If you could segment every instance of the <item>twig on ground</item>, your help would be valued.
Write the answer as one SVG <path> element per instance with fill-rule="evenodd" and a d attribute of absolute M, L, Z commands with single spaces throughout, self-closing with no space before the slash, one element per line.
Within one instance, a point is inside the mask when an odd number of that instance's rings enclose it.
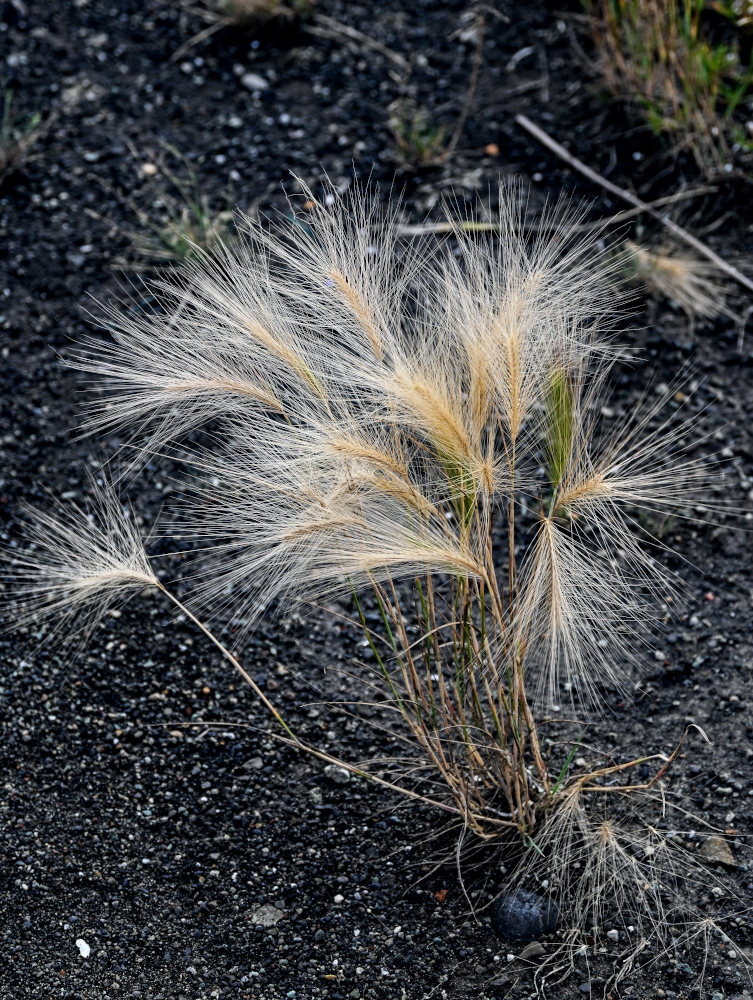
<path fill-rule="evenodd" d="M 753 293 L 753 281 L 718 255 L 709 247 L 675 222 L 660 213 L 648 203 L 639 198 L 631 192 L 618 186 L 588 166 L 572 154 L 525 115 L 519 113 L 514 119 L 521 127 L 581 174 L 611 193 L 634 206 L 640 212 L 646 213 L 666 227 L 675 236 L 686 243 L 713 263 L 718 268 Z"/>
<path fill-rule="evenodd" d="M 674 193 L 645 203 L 650 208 L 654 209 L 714 192 L 718 189 L 713 185 L 700 186 L 702 187 L 683 190 Z M 586 223 L 581 226 L 583 230 L 590 228 L 599 228 L 604 224 L 614 225 L 631 219 L 645 211 L 644 207 L 635 207 L 615 214 L 604 221 L 598 220 L 592 223 Z"/>
<path fill-rule="evenodd" d="M 492 232 L 501 228 L 501 223 L 468 220 L 460 223 L 454 222 L 415 224 L 402 224 L 397 227 L 400 235 L 410 237 L 448 234 L 459 229 L 468 232 Z M 572 230 L 578 232 L 598 229 L 625 222 L 646 210 L 642 207 L 625 210 L 609 217 L 578 225 Z M 715 186 L 704 186 L 677 192 L 645 204 L 652 208 L 657 208 L 716 191 Z M 542 227 L 537 224 L 532 223 L 525 226 L 527 231 L 540 232 Z"/>

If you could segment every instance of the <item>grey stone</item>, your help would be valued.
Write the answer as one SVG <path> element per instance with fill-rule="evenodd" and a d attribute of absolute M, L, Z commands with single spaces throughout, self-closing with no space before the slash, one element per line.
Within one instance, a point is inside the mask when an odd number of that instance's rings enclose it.
<path fill-rule="evenodd" d="M 253 924 L 265 927 L 275 926 L 285 915 L 283 911 L 270 904 L 264 904 L 252 913 L 251 919 Z"/>
<path fill-rule="evenodd" d="M 697 852 L 697 857 L 707 862 L 715 864 L 720 864 L 729 867 L 737 867 L 737 863 L 731 850 L 726 840 L 720 836 L 716 835 L 712 835 L 706 839 Z"/>
<path fill-rule="evenodd" d="M 324 768 L 324 773 L 333 783 L 341 785 L 350 782 L 350 772 L 345 768 L 331 763 Z"/>
<path fill-rule="evenodd" d="M 554 900 L 523 889 L 519 889 L 497 900 L 492 910 L 492 924 L 497 933 L 510 940 L 521 941 L 531 941 L 555 928 L 559 917 L 559 910 Z"/>
<path fill-rule="evenodd" d="M 546 953 L 544 947 L 539 942 L 533 941 L 525 946 L 519 955 L 519 959 L 530 961 L 540 957 Z"/>

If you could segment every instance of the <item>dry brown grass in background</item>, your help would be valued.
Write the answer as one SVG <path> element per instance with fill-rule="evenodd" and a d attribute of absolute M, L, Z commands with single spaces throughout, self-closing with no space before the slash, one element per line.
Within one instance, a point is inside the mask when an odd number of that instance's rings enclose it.
<path fill-rule="evenodd" d="M 290 21 L 308 14 L 313 10 L 316 0 L 216 0 L 216 4 L 220 14 L 226 17 L 233 23 L 243 27 L 247 26 L 252 27 L 266 24 L 272 21 Z"/>
<path fill-rule="evenodd" d="M 47 126 L 42 123 L 40 114 L 34 113 L 21 123 L 13 109 L 13 92 L 7 88 L 2 95 L 2 112 L 0 116 L 0 185 L 7 178 L 21 169 L 33 156 L 32 149 L 44 132 Z"/>
<path fill-rule="evenodd" d="M 294 34 L 299 24 L 314 12 L 317 0 L 179 0 L 180 5 L 187 12 L 200 18 L 207 26 L 184 42 L 172 56 L 173 61 L 179 59 L 188 51 L 218 32 L 228 28 L 244 31 L 280 31 Z"/>
<path fill-rule="evenodd" d="M 749 114 L 753 65 L 743 65 L 740 56 L 741 33 L 745 25 L 745 15 L 736 11 L 732 3 L 709 4 L 706 0 L 583 0 L 590 18 L 599 58 L 599 67 L 611 92 L 640 106 L 655 133 L 666 136 L 675 149 L 689 148 L 703 172 L 710 176 L 738 161 L 747 162 L 753 145 Z M 712 37 L 705 18 L 712 8 L 725 17 L 728 27 L 723 37 Z"/>

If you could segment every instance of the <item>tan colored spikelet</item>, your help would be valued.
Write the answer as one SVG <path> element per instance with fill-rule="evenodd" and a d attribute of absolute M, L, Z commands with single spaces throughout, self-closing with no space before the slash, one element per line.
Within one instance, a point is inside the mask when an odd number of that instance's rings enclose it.
<path fill-rule="evenodd" d="M 441 514 L 438 508 L 411 480 L 408 476 L 403 476 L 387 471 L 383 471 L 364 475 L 362 480 L 371 484 L 378 490 L 416 510 L 424 518 L 439 518 Z"/>
<path fill-rule="evenodd" d="M 541 518 L 537 535 L 521 574 L 520 600 L 514 619 L 516 629 L 525 639 L 526 655 L 532 671 L 531 686 L 543 703 L 552 703 L 563 682 L 587 700 L 598 702 L 597 686 L 605 682 L 622 690 L 627 678 L 626 668 L 634 661 L 636 649 L 632 640 L 643 615 L 642 604 L 628 577 L 614 572 L 608 560 L 596 544 L 570 525 L 560 525 L 554 517 Z"/>
<path fill-rule="evenodd" d="M 395 397 L 407 410 L 413 414 L 438 453 L 451 456 L 461 460 L 471 457 L 471 444 L 467 430 L 463 423 L 462 417 L 453 406 L 447 391 L 432 381 L 428 374 L 402 369 L 398 369 L 394 374 L 393 382 Z"/>
<path fill-rule="evenodd" d="M 468 376 L 469 388 L 468 393 L 469 425 L 472 430 L 474 444 L 478 449 L 487 431 L 494 412 L 494 387 L 489 368 L 488 346 L 479 340 L 466 345 L 468 361 Z"/>
<path fill-rule="evenodd" d="M 363 327 L 373 348 L 376 358 L 381 362 L 384 357 L 384 347 L 373 317 L 363 300 L 339 270 L 335 268 L 330 273 L 334 285 L 348 304 L 356 317 Z"/>
<path fill-rule="evenodd" d="M 310 384 L 321 398 L 326 398 L 326 391 L 300 353 L 294 350 L 278 339 L 274 337 L 264 325 L 254 320 L 244 319 L 243 322 L 246 329 L 254 338 L 274 355 L 288 365 L 293 372 Z"/>
<path fill-rule="evenodd" d="M 283 405 L 271 389 L 258 386 L 235 379 L 225 378 L 207 378 L 178 381 L 166 384 L 165 393 L 181 393 L 192 394 L 204 391 L 212 393 L 219 391 L 246 397 L 262 403 L 270 409 L 284 414 Z"/>
<path fill-rule="evenodd" d="M 327 439 L 326 446 L 336 455 L 344 459 L 359 462 L 363 462 L 386 469 L 399 478 L 405 478 L 408 474 L 405 462 L 386 451 L 379 448 L 369 442 L 359 438 L 352 434 L 342 433 Z"/>
<path fill-rule="evenodd" d="M 515 442 L 518 438 L 523 421 L 529 409 L 530 400 L 524 393 L 525 377 L 526 373 L 524 360 L 521 355 L 521 339 L 524 333 L 521 329 L 518 305 L 514 302 L 505 305 L 496 318 L 494 336 L 498 346 L 497 360 L 501 368 L 501 376 L 498 381 L 502 402 L 502 410 L 508 429 L 511 442 Z"/>
<path fill-rule="evenodd" d="M 673 248 L 641 246 L 631 241 L 625 241 L 628 264 L 638 278 L 654 295 L 675 302 L 689 317 L 699 319 L 710 319 L 728 312 L 725 301 L 725 287 L 720 275 L 709 262 Z"/>
<path fill-rule="evenodd" d="M 576 507 L 594 500 L 612 496 L 612 488 L 601 472 L 595 472 L 589 477 L 573 482 L 564 482 L 557 494 L 554 513 L 567 512 Z"/>
<path fill-rule="evenodd" d="M 341 529 L 357 528 L 364 528 L 365 524 L 361 519 L 354 517 L 340 517 L 334 516 L 332 517 L 318 520 L 314 519 L 289 529 L 283 536 L 283 542 L 296 542 L 309 536 L 318 534 L 335 532 Z"/>

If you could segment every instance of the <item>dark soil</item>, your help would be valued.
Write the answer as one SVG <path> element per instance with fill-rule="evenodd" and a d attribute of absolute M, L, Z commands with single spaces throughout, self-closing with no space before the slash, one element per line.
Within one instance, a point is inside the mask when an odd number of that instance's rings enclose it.
<path fill-rule="evenodd" d="M 436 814 L 353 778 L 346 782 L 264 736 L 264 711 L 186 621 L 175 622 L 156 598 L 138 598 L 102 625 L 80 658 L 16 634 L 1 639 L 0 996 L 15 1000 L 43 998 L 392 998 L 464 1000 L 531 995 L 536 962 L 512 961 L 521 948 L 495 935 L 487 911 L 473 919 L 452 863 L 453 842 Z M 291 169 L 315 186 L 323 170 L 339 185 L 369 174 L 389 188 L 397 168 L 387 124 L 389 103 L 407 93 L 451 130 L 463 101 L 474 50 L 463 0 L 320 1 L 319 11 L 386 47 L 308 32 L 258 39 L 225 29 L 171 62 L 171 57 L 204 23 L 176 0 L 4 0 L 0 5 L 0 61 L 21 116 L 38 109 L 51 120 L 31 162 L 0 189 L 0 322 L 3 378 L 0 489 L 4 541 L 19 542 L 22 500 L 52 503 L 43 487 L 72 500 L 86 496 L 86 477 L 119 443 L 78 437 L 84 384 L 60 359 L 92 327 L 84 314 L 89 296 L 108 298 L 117 290 L 116 261 L 133 257 L 128 233 L 139 226 L 130 201 L 157 215 L 154 189 L 140 167 L 161 157 L 165 142 L 179 150 L 218 209 L 229 201 L 248 211 L 283 208 Z M 686 364 L 700 384 L 691 405 L 705 411 L 707 447 L 726 459 L 719 495 L 742 515 L 668 527 L 667 539 L 688 562 L 671 561 L 688 583 L 689 605 L 648 652 L 634 703 L 612 700 L 598 742 L 609 749 L 669 751 L 691 718 L 705 727 L 714 745 L 691 741 L 668 786 L 695 814 L 725 830 L 741 865 L 730 876 L 728 910 L 749 897 L 752 881 L 741 844 L 753 828 L 750 706 L 753 663 L 749 514 L 753 481 L 753 335 L 741 339 L 730 319 L 695 327 L 669 305 L 648 302 L 626 332 L 644 361 L 617 374 L 614 409 L 628 408 L 647 382 L 666 383 Z M 468 199 L 515 172 L 540 195 L 566 190 L 596 200 L 594 214 L 610 214 L 622 207 L 585 183 L 515 126 L 514 114 L 524 111 L 596 169 L 649 200 L 699 182 L 691 161 L 675 160 L 621 107 L 605 103 L 572 41 L 571 17 L 541 4 L 502 3 L 488 18 L 479 86 L 456 154 L 442 167 L 401 175 L 407 216 L 417 222 L 445 191 Z M 354 760 L 385 752 L 377 732 L 310 704 L 322 684 L 330 696 L 339 683 L 336 669 L 358 653 L 357 639 L 333 618 L 309 613 L 262 625 L 244 650 L 244 662 L 307 736 Z M 741 958 L 713 941 L 702 992 L 694 988 L 705 960 L 701 948 L 625 979 L 622 997 L 749 996 Z M 675 213 L 725 257 L 740 261 L 752 247 L 750 186 L 732 180 Z M 619 961 L 619 947 L 602 938 L 568 983 L 550 989 L 552 999 L 598 995 Z M 148 525 L 170 494 L 169 480 L 150 468 L 128 495 Z M 492 900 L 501 860 L 491 854 L 465 880 L 478 905 Z M 744 912 L 724 926 L 746 947 L 752 934 Z M 269 86 L 255 93 L 240 82 L 251 71 Z M 91 946 L 89 958 L 80 956 L 77 938 Z M 551 953 L 557 931 L 541 941 Z"/>

